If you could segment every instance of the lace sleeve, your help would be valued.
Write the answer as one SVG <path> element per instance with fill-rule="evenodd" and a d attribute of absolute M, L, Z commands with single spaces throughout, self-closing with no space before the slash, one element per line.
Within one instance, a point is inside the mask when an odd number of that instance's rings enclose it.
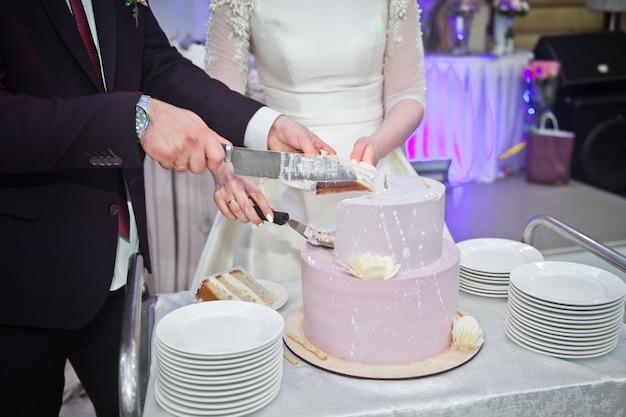
<path fill-rule="evenodd" d="M 242 94 L 246 93 L 246 87 L 249 69 L 250 24 L 250 15 L 254 12 L 256 0 L 213 0 L 208 8 L 211 13 L 207 26 L 205 69 L 210 76 L 223 82 L 230 88 Z"/>
<path fill-rule="evenodd" d="M 426 85 L 424 65 L 424 53 L 420 17 L 421 11 L 416 0 L 390 0 L 388 30 L 384 66 L 384 101 L 385 112 L 402 99 L 413 99 L 418 101 L 426 108 Z"/>

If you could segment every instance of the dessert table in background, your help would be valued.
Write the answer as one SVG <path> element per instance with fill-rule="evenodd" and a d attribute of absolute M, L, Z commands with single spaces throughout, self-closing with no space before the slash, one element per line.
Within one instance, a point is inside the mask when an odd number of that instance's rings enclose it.
<path fill-rule="evenodd" d="M 499 155 L 522 140 L 522 131 L 526 107 L 522 97 L 522 70 L 533 58 L 532 52 L 520 51 L 505 56 L 485 55 L 455 56 L 447 55 L 425 55 L 425 67 L 427 87 L 427 108 L 423 122 L 406 144 L 407 157 L 412 161 L 439 159 L 453 160 L 447 177 L 452 184 L 472 181 L 490 183 L 501 175 L 502 161 L 498 160 Z M 519 156 L 508 158 L 505 162 L 514 171 L 520 167 L 521 160 Z"/>
<path fill-rule="evenodd" d="M 440 374 L 419 378 L 399 380 L 373 380 L 344 376 L 319 369 L 296 357 L 299 363 L 294 365 L 284 359 L 284 374 L 280 393 L 271 403 L 250 416 L 276 417 L 281 416 L 315 417 L 334 416 L 474 416 L 478 417 L 523 416 L 616 416 L 626 414 L 626 325 L 623 325 L 618 345 L 610 354 L 590 359 L 565 360 L 534 353 L 517 345 L 506 336 L 503 329 L 506 312 L 506 299 L 478 297 L 460 292 L 459 307 L 477 318 L 484 331 L 485 343 L 476 356 L 464 365 Z M 159 295 L 155 307 L 155 322 L 174 309 L 194 302 L 190 291 Z M 278 311 L 285 317 L 302 304 L 301 281 L 282 281 L 289 293 L 289 301 Z M 154 397 L 154 375 L 151 371 L 143 415 L 147 417 L 171 416 L 158 405 Z M 152 372 L 156 368 L 154 356 L 151 366 Z"/>

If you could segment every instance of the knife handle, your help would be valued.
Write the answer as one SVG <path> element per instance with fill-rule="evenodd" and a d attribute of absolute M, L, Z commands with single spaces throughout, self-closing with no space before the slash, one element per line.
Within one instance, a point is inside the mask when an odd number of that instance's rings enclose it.
<path fill-rule="evenodd" d="M 289 214 L 285 212 L 275 211 L 273 211 L 273 214 L 274 218 L 273 223 L 274 223 L 278 225 L 284 225 L 289 219 Z M 253 205 L 253 206 L 257 214 L 263 221 L 267 221 L 267 219 L 263 213 L 262 213 L 260 208 L 254 204 Z"/>

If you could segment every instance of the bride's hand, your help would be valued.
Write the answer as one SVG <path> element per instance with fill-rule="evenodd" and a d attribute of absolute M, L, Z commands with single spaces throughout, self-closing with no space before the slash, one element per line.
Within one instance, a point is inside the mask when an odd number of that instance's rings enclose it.
<path fill-rule="evenodd" d="M 273 220 L 271 207 L 257 184 L 250 178 L 236 176 L 232 164 L 225 163 L 211 172 L 215 183 L 214 199 L 220 211 L 230 220 L 238 220 L 244 223 L 251 222 L 258 225 L 264 221 L 256 214 L 253 205 L 253 201 L 261 210 L 269 222 Z"/>
<path fill-rule="evenodd" d="M 355 160 L 361 162 L 365 162 L 374 166 L 376 166 L 378 162 L 384 155 L 381 155 L 378 147 L 375 140 L 371 137 L 361 137 L 355 143 L 349 160 Z"/>

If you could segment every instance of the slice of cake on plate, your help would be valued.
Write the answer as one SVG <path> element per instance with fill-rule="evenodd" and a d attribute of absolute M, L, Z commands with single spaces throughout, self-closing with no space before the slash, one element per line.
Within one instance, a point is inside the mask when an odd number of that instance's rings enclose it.
<path fill-rule="evenodd" d="M 203 279 L 195 295 L 197 301 L 228 300 L 238 300 L 252 302 L 263 305 L 270 306 L 276 301 L 277 296 L 262 286 L 242 267 L 236 267 L 230 270 L 218 273 Z"/>

